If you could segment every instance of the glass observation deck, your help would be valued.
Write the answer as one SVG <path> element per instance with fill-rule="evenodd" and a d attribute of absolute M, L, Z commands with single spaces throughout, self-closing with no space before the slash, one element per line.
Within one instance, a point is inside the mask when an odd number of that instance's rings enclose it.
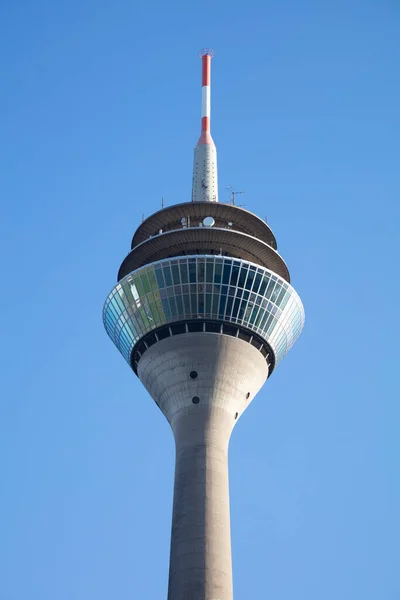
<path fill-rule="evenodd" d="M 163 326 L 178 322 L 205 319 L 233 324 L 253 332 L 266 341 L 274 353 L 275 365 L 283 358 L 299 336 L 304 324 L 304 309 L 298 294 L 285 280 L 269 270 L 247 261 L 226 257 L 195 255 L 161 260 L 142 267 L 126 275 L 113 289 L 106 299 L 103 310 L 103 320 L 107 334 L 130 365 L 132 351 L 141 338 Z"/>

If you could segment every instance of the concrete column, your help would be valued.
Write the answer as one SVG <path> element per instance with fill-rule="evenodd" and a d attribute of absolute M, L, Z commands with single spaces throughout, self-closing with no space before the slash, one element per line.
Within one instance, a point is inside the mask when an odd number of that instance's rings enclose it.
<path fill-rule="evenodd" d="M 171 542 L 169 585 L 168 600 L 233 600 L 232 581 L 229 494 L 228 467 L 228 444 L 233 425 L 233 419 L 229 413 L 220 408 L 196 405 L 189 408 L 188 412 L 180 416 L 173 425 L 176 447 L 176 461 Z"/>

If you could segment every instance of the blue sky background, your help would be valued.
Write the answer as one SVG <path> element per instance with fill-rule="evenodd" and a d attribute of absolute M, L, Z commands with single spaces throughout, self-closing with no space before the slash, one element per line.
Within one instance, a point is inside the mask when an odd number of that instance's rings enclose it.
<path fill-rule="evenodd" d="M 213 46 L 212 132 L 219 152 L 220 199 L 228 202 L 227 184 L 248 193 L 240 198 L 246 208 L 269 220 L 307 312 L 305 333 L 243 416 L 231 439 L 230 470 L 235 600 L 396 600 L 400 599 L 399 560 L 399 290 L 398 277 L 400 86 L 400 5 L 396 0 L 274 1 L 165 2 L 24 1 L 1 4 L 1 238 L 2 286 L 0 444 L 0 600 L 166 599 L 174 459 L 173 439 L 168 424 L 106 336 L 101 323 L 101 308 L 140 219 L 160 208 L 162 195 L 168 205 L 189 200 L 193 151 L 200 128 L 200 47 Z"/>

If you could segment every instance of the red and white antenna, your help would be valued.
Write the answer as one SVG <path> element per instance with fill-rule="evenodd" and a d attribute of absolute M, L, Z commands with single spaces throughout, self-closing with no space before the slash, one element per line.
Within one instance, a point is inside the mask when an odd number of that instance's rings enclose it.
<path fill-rule="evenodd" d="M 214 56 L 213 50 L 206 48 L 199 53 L 202 60 L 202 100 L 201 123 L 201 134 L 194 152 L 194 162 L 192 192 L 192 202 L 218 201 L 217 162 L 217 157 L 215 145 L 212 139 L 210 129 L 210 106 L 211 72 L 211 60 Z"/>

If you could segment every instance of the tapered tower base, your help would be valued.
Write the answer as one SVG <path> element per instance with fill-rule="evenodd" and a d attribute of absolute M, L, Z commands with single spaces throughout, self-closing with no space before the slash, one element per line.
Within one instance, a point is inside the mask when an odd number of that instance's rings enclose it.
<path fill-rule="evenodd" d="M 138 375 L 171 424 L 176 444 L 176 459 L 168 600 L 233 600 L 232 583 L 228 465 L 228 448 L 231 432 L 238 419 L 268 377 L 267 361 L 256 348 L 241 339 L 220 334 L 204 333 L 188 333 L 160 341 L 145 352 L 139 363 Z"/>

